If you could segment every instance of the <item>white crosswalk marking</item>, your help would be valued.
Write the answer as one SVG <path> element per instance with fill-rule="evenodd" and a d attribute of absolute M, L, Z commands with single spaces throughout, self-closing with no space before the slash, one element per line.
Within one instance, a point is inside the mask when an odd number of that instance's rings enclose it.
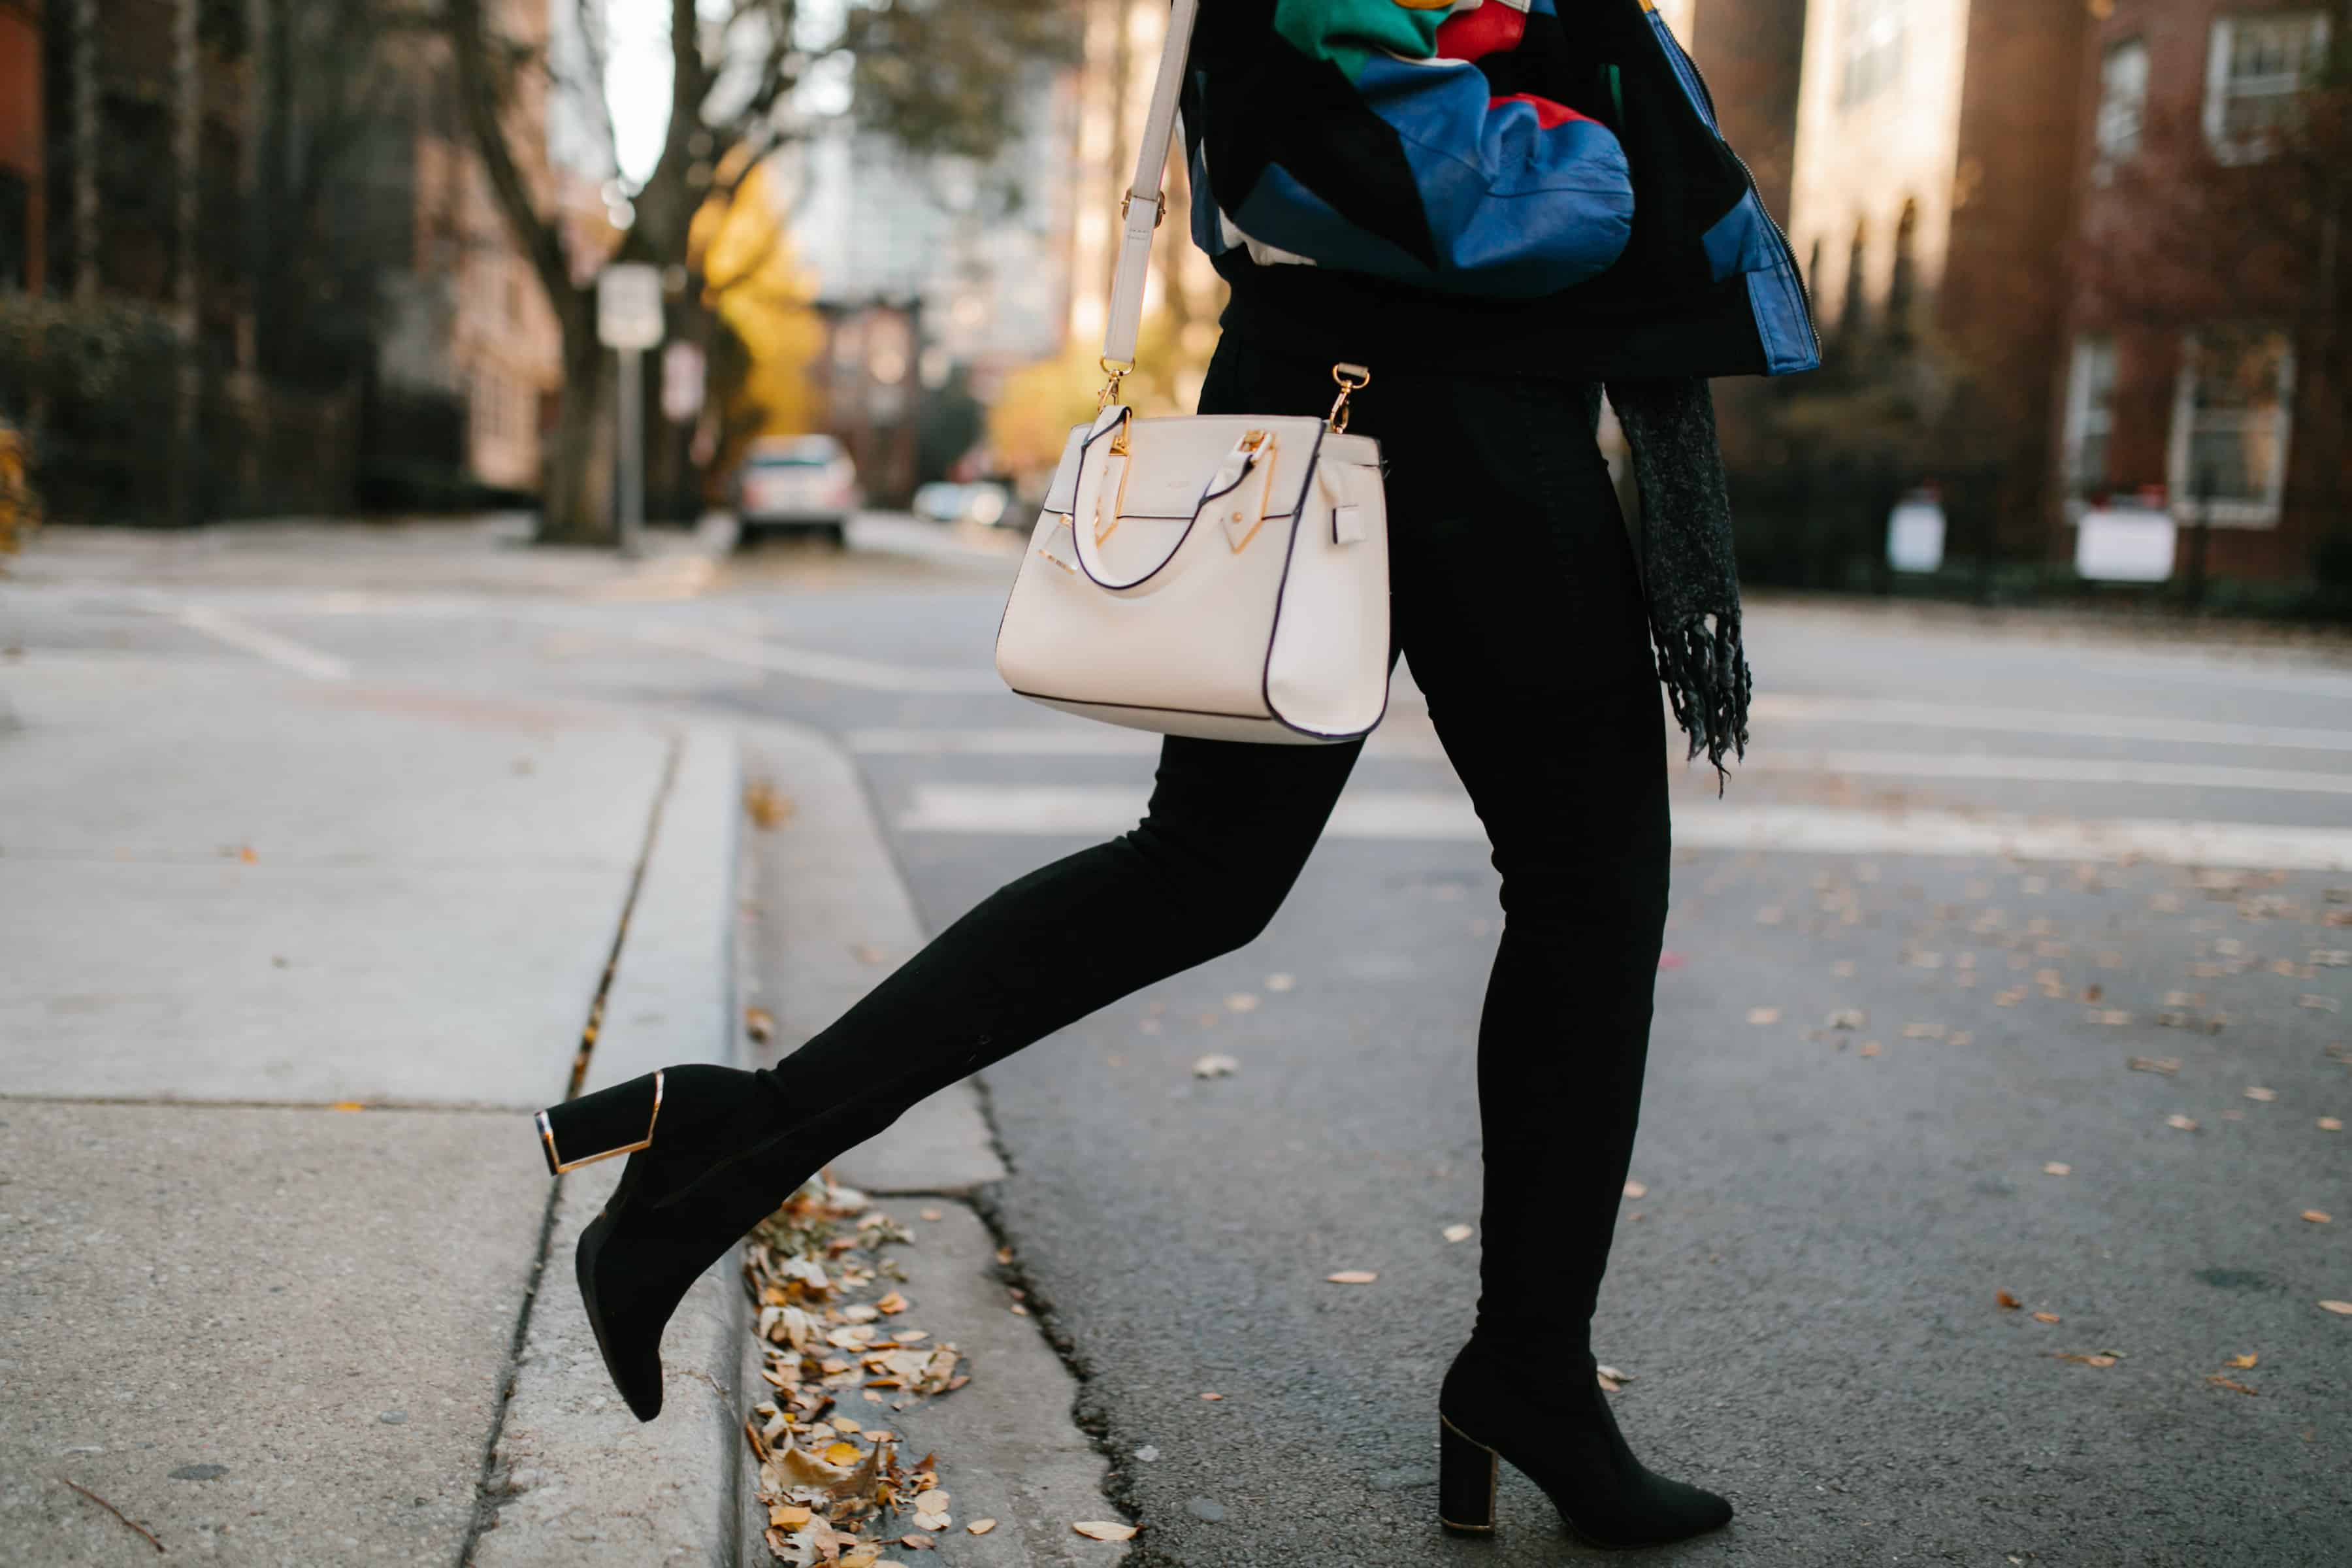
<path fill-rule="evenodd" d="M 218 608 L 200 604 L 180 606 L 175 615 L 182 624 L 227 644 L 317 680 L 339 681 L 350 679 L 352 668 L 343 660 L 256 626 Z"/>
<path fill-rule="evenodd" d="M 2161 864 L 2330 871 L 2352 870 L 2352 830 L 2174 819 L 2065 820 L 1936 811 L 1874 812 L 1805 806 L 1709 805 L 1678 812 L 1673 829 L 1675 847 L 1850 854 L 1912 854 L 2077 862 L 2144 861 Z M 1147 791 L 1141 786 L 1036 786 L 922 783 L 895 825 L 901 832 L 1089 837 L 1116 834 L 1135 825 L 1145 807 Z M 1465 796 L 1451 793 L 1352 790 L 1341 797 L 1326 836 L 1340 839 L 1479 841 L 1485 833 Z"/>

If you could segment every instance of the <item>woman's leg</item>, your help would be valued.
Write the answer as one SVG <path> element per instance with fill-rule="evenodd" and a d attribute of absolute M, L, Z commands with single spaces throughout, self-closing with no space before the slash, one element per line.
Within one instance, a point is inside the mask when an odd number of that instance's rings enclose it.
<path fill-rule="evenodd" d="M 1066 857 L 1008 884 L 950 925 L 830 1026 L 759 1076 L 777 1095 L 788 1125 L 806 1126 L 822 1146 L 803 1148 L 812 1166 L 876 1133 L 917 1102 L 1127 994 L 1249 942 L 1273 917 L 1316 843 L 1362 745 L 1266 746 L 1171 737 L 1165 742 L 1150 807 L 1139 826 L 1120 837 Z"/>
<path fill-rule="evenodd" d="M 1441 739 L 1489 832 L 1506 921 L 1480 1022 L 1476 1058 L 1485 1163 L 1477 1325 L 1440 1390 L 1447 1422 L 1444 1507 L 1491 1508 L 1486 1476 L 1498 1452 L 1539 1482 L 1579 1531 L 1609 1545 L 1659 1543 L 1719 1526 L 1731 1513 L 1722 1498 L 1650 1472 L 1627 1447 L 1594 1380 L 1588 1332 L 1619 1209 L 1637 1122 L 1667 893 L 1670 847 L 1664 717 L 1636 565 L 1579 386 L 1560 382 L 1378 377 L 1359 400 L 1388 458 L 1392 579 L 1400 639 Z M 1492 1521 L 1443 1516 L 1475 1529 Z"/>

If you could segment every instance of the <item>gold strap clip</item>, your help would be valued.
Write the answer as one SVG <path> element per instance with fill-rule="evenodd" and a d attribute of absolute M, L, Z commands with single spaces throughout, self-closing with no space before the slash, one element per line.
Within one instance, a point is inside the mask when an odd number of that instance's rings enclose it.
<path fill-rule="evenodd" d="M 1333 367 L 1333 379 L 1341 387 L 1328 417 L 1328 430 L 1335 435 L 1346 432 L 1350 413 L 1348 402 L 1352 393 L 1369 384 L 1371 378 L 1370 370 L 1363 365 L 1341 362 Z"/>

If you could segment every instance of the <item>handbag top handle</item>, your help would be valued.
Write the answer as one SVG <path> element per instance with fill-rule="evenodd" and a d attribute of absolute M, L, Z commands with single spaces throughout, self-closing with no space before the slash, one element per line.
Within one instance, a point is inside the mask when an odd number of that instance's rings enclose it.
<path fill-rule="evenodd" d="M 1102 368 L 1112 377 L 1104 402 L 1115 401 L 1119 380 L 1134 368 L 1150 252 L 1155 232 L 1165 215 L 1164 171 L 1178 114 L 1180 91 L 1188 59 L 1198 0 L 1173 0 L 1134 177 L 1120 205 L 1122 237 L 1107 317 Z"/>

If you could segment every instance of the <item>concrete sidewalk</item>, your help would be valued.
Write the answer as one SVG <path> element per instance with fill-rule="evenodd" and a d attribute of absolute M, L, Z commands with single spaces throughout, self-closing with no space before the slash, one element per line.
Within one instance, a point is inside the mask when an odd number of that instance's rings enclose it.
<path fill-rule="evenodd" d="M 730 1060 L 735 1001 L 730 966 L 740 775 L 732 735 L 598 710 L 284 679 L 247 663 L 34 654 L 0 669 L 0 1562 L 144 1563 L 157 1552 L 243 1563 L 466 1561 L 497 1515 L 482 1487 L 518 1359 L 529 1358 L 538 1264 L 550 1232 L 593 1213 L 624 1163 L 605 1162 L 551 1187 L 527 1116 L 567 1091 L 586 1023 L 616 954 L 586 1088 L 676 1060 Z M 507 1562 L 730 1560 L 735 1439 L 717 1420 L 636 1426 L 612 1398 L 592 1349 L 542 1432 L 571 1426 L 556 1456 L 630 1536 L 603 1554 L 513 1531 L 499 1554 Z M 706 1279 L 668 1341 L 674 1377 L 732 1384 L 742 1298 L 723 1267 Z M 549 1276 L 570 1292 L 567 1245 Z"/>

